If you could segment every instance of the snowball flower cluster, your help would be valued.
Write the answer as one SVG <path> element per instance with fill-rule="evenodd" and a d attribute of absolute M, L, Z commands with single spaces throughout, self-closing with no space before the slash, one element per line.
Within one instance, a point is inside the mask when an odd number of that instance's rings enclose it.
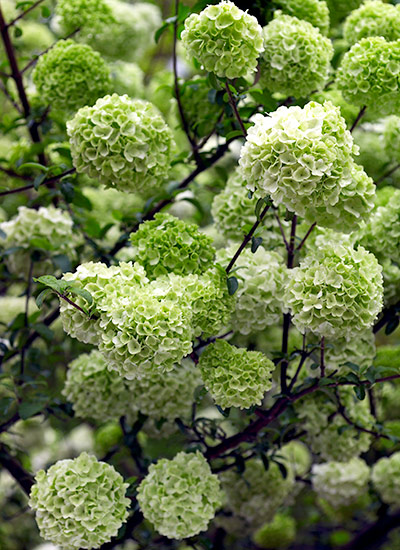
<path fill-rule="evenodd" d="M 264 51 L 261 57 L 261 72 L 260 85 L 273 92 L 277 92 L 286 96 L 305 97 L 315 90 L 323 87 L 329 74 L 330 68 L 330 62 L 333 55 L 333 47 L 331 41 L 322 35 L 319 30 L 308 22 L 289 15 L 278 13 L 274 20 L 269 23 L 263 30 L 264 44 Z"/>
<path fill-rule="evenodd" d="M 36 511 L 36 520 L 43 538 L 61 547 L 65 550 L 73 550 L 97 548 L 117 534 L 118 530 L 124 522 L 128 514 L 129 499 L 125 497 L 125 491 L 128 485 L 124 483 L 121 475 L 111 466 L 83 452 L 78 458 L 61 460 L 49 468 L 47 472 L 40 470 L 37 474 L 31 491 L 29 504 Z"/>
<path fill-rule="evenodd" d="M 67 130 L 70 140 L 72 159 L 78 173 L 84 173 L 108 187 L 114 187 L 122 191 L 135 192 L 144 196 L 148 196 L 157 192 L 167 177 L 173 152 L 174 144 L 172 133 L 156 108 L 149 102 L 138 99 L 134 100 L 125 95 L 121 96 L 114 94 L 98 99 L 94 106 L 81 108 L 67 124 Z"/>
<path fill-rule="evenodd" d="M 240 281 L 236 295 L 236 304 L 235 311 L 232 317 L 232 328 L 242 334 L 249 334 L 255 331 L 260 331 L 273 324 L 279 322 L 284 311 L 283 300 L 285 288 L 288 280 L 287 269 L 281 256 L 276 252 L 266 250 L 260 245 L 256 252 L 252 253 L 250 249 L 243 250 L 239 260 L 241 267 L 237 274 Z M 226 265 L 233 256 L 239 245 L 233 245 L 227 249 L 220 249 L 217 254 L 217 259 L 222 265 Z"/>
<path fill-rule="evenodd" d="M 378 460 L 373 467 L 372 472 L 372 481 L 381 498 L 386 504 L 397 507 L 400 505 L 400 452 L 396 452 L 389 457 L 385 457 Z"/>
<path fill-rule="evenodd" d="M 61 40 L 45 54 L 39 57 L 32 76 L 38 92 L 44 101 L 57 109 L 76 110 L 85 105 L 91 105 L 110 90 L 110 71 L 100 54 L 87 45 L 77 43 L 71 40 Z"/>
<path fill-rule="evenodd" d="M 113 20 L 110 8 L 105 0 L 58 0 L 56 7 L 56 14 L 59 20 L 60 25 L 66 34 L 70 34 L 80 29 L 79 34 L 81 38 L 89 39 L 104 26 L 109 25 Z"/>
<path fill-rule="evenodd" d="M 144 79 L 144 73 L 137 63 L 132 63 L 120 61 L 116 61 L 110 65 L 111 77 L 113 89 L 114 92 L 120 95 L 126 94 L 132 98 L 142 98 L 145 92 Z"/>
<path fill-rule="evenodd" d="M 245 76 L 252 73 L 256 70 L 258 57 L 264 48 L 263 43 L 262 30 L 256 18 L 241 10 L 231 1 L 223 1 L 216 5 L 210 5 L 198 14 L 192 14 L 185 20 L 185 28 L 181 36 L 183 45 L 189 54 L 197 59 L 204 67 L 206 71 L 212 72 L 219 76 L 231 79 Z"/>
<path fill-rule="evenodd" d="M 377 116 L 384 116 L 398 111 L 400 104 L 399 84 L 400 68 L 400 41 L 387 42 L 383 37 L 368 37 L 357 43 L 344 55 L 338 72 L 337 85 L 341 90 L 345 100 L 360 107 L 367 106 L 370 115 Z"/>
<path fill-rule="evenodd" d="M 354 335 L 363 330 L 371 327 L 383 304 L 383 288 L 382 269 L 374 255 L 368 252 L 361 245 L 356 249 L 349 245 L 333 242 L 327 242 L 325 247 L 307 255 L 298 267 L 290 271 L 289 280 L 284 299 L 286 305 L 292 313 L 294 326 L 303 334 L 307 329 L 318 335 L 334 339 Z"/>
<path fill-rule="evenodd" d="M 218 477 L 212 473 L 209 465 L 201 453 L 189 454 L 180 451 L 172 460 L 162 459 L 150 466 L 148 474 L 139 486 L 137 499 L 144 516 L 160 534 L 172 539 L 180 539 L 193 536 L 205 530 L 222 503 L 222 494 Z"/>
<path fill-rule="evenodd" d="M 261 548 L 274 550 L 287 548 L 291 543 L 295 541 L 296 533 L 296 521 L 290 516 L 279 513 L 274 516 L 272 521 L 263 525 L 252 537 L 257 546 Z"/>
<path fill-rule="evenodd" d="M 400 38 L 400 13 L 399 9 L 391 4 L 384 3 L 382 0 L 368 0 L 357 9 L 353 11 L 346 19 L 343 29 L 344 37 L 351 46 L 363 38 L 374 36 L 379 36 L 384 38 L 389 41 L 393 41 Z"/>
<path fill-rule="evenodd" d="M 383 135 L 385 150 L 390 159 L 398 163 L 400 162 L 400 117 L 394 115 L 386 118 L 385 125 Z M 400 9 L 398 9 L 399 15 L 400 17 Z"/>
<path fill-rule="evenodd" d="M 308 222 L 346 232 L 354 230 L 369 213 L 373 205 L 374 186 L 362 169 L 354 164 L 351 153 L 356 153 L 357 149 L 338 108 L 328 101 L 322 105 L 314 102 L 307 103 L 304 108 L 282 106 L 268 116 L 258 114 L 254 116 L 254 126 L 249 129 L 246 142 L 242 148 L 239 162 L 241 175 L 248 182 L 247 187 L 259 196 L 270 194 L 275 204 L 282 204 L 292 211 L 303 217 Z"/>
<path fill-rule="evenodd" d="M 242 409 L 261 404 L 264 395 L 272 386 L 272 376 L 275 366 L 267 357 L 260 352 L 254 351 L 249 351 L 244 348 L 237 348 L 224 340 L 220 339 L 209 345 L 200 356 L 199 365 L 202 378 L 207 389 L 210 393 L 217 405 L 223 408 L 238 407 Z"/>
<path fill-rule="evenodd" d="M 312 468 L 312 483 L 314 491 L 331 506 L 336 509 L 354 503 L 368 491 L 368 483 L 370 476 L 370 470 L 365 461 L 359 458 L 353 458 L 347 462 L 336 462 L 334 461 L 321 464 L 315 464 Z"/>
<path fill-rule="evenodd" d="M 327 34 L 329 30 L 330 19 L 329 14 L 329 9 L 325 0 L 273 0 L 273 3 L 286 14 L 297 17 L 298 19 L 307 21 L 308 22 L 319 29 L 322 34 Z"/>
<path fill-rule="evenodd" d="M 212 245 L 212 238 L 200 232 L 197 225 L 188 223 L 168 214 L 157 213 L 152 220 L 142 223 L 137 231 L 130 234 L 130 240 L 133 247 L 133 254 L 135 261 L 137 261 L 145 268 L 147 276 L 151 279 L 173 272 L 179 275 L 196 274 L 201 274 L 212 266 L 215 255 L 215 250 Z"/>

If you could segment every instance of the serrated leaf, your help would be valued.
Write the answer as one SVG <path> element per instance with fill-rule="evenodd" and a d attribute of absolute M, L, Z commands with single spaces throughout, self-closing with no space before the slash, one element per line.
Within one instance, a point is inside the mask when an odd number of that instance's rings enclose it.
<path fill-rule="evenodd" d="M 232 277 L 227 278 L 227 286 L 229 295 L 234 295 L 237 290 L 239 285 L 238 281 L 236 277 L 232 276 Z"/>

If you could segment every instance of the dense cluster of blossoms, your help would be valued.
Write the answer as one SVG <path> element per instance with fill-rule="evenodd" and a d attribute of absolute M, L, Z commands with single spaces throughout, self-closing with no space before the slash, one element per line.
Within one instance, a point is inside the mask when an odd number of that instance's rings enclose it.
<path fill-rule="evenodd" d="M 157 213 L 152 220 L 142 223 L 137 231 L 131 234 L 130 239 L 133 249 L 133 258 L 145 268 L 147 276 L 151 279 L 170 273 L 181 275 L 196 274 L 200 275 L 212 266 L 215 255 L 215 250 L 212 245 L 212 238 L 200 232 L 197 225 L 187 223 L 169 214 Z"/>
<path fill-rule="evenodd" d="M 372 475 L 371 475 L 374 486 L 382 499 L 387 504 L 396 507 L 398 507 L 400 503 L 400 452 L 396 452 L 390 456 L 379 459 L 372 468 Z"/>
<path fill-rule="evenodd" d="M 102 27 L 110 24 L 113 20 L 110 8 L 105 0 L 58 0 L 56 6 L 56 14 L 59 20 L 59 23 L 63 31 L 68 35 L 75 32 L 79 29 L 79 35 L 87 39 L 96 34 Z"/>
<path fill-rule="evenodd" d="M 73 233 L 73 221 L 67 213 L 53 206 L 43 207 L 36 209 L 20 206 L 16 216 L 8 221 L 0 223 L 0 229 L 6 236 L 0 239 L 0 243 L 4 248 L 19 247 L 14 253 L 5 257 L 6 264 L 13 273 L 22 274 L 29 272 L 30 260 L 30 255 L 34 249 L 40 249 L 43 257 L 45 250 L 49 255 L 54 251 L 58 254 L 65 254 L 71 258 L 75 257 L 75 247 L 80 243 L 80 238 Z M 41 259 L 35 263 L 33 271 L 35 275 L 41 275 L 50 269 L 54 269 L 50 259 Z"/>
<path fill-rule="evenodd" d="M 327 101 L 323 105 L 313 102 L 308 103 L 305 107 L 281 107 L 267 117 L 257 113 L 254 118 L 255 125 L 249 129 L 246 141 L 242 149 L 239 163 L 242 176 L 250 190 L 255 191 L 258 197 L 270 194 L 275 204 L 282 204 L 311 223 L 316 222 L 322 226 L 348 232 L 354 230 L 369 213 L 373 207 L 374 185 L 361 168 L 355 165 L 351 153 L 357 153 L 357 149 L 342 117 L 339 109 Z"/>
<path fill-rule="evenodd" d="M 262 29 L 256 18 L 241 10 L 233 2 L 224 0 L 216 5 L 210 5 L 198 14 L 192 14 L 185 20 L 185 28 L 181 36 L 183 44 L 188 54 L 194 57 L 204 66 L 205 70 L 215 73 L 218 77 L 226 77 L 231 79 L 248 75 L 256 71 L 257 59 L 264 48 L 263 44 Z"/>
<path fill-rule="evenodd" d="M 110 69 L 113 91 L 120 95 L 126 94 L 133 98 L 141 98 L 145 95 L 144 77 L 144 73 L 137 63 L 120 61 L 116 61 L 110 65 Z"/>
<path fill-rule="evenodd" d="M 382 308 L 383 284 L 382 269 L 374 255 L 360 246 L 356 249 L 349 245 L 333 242 L 327 242 L 325 247 L 305 257 L 298 267 L 290 271 L 288 284 L 285 293 L 284 300 L 292 315 L 294 325 L 303 334 L 307 329 L 318 335 L 334 339 L 348 337 L 372 326 L 375 319 Z"/>
<path fill-rule="evenodd" d="M 383 135 L 383 139 L 386 152 L 391 160 L 400 163 L 400 117 L 393 115 L 386 119 L 385 124 Z M 398 11 L 400 17 L 400 8 Z"/>
<path fill-rule="evenodd" d="M 74 165 L 78 173 L 84 173 L 106 185 L 123 191 L 136 193 L 147 196 L 159 191 L 168 174 L 174 147 L 174 142 L 171 131 L 164 121 L 157 108 L 147 101 L 130 99 L 127 95 L 121 96 L 114 94 L 98 99 L 94 106 L 85 106 L 78 111 L 72 120 L 67 123 L 67 132 L 70 138 L 71 152 Z"/>
<path fill-rule="evenodd" d="M 267 471 L 262 462 L 256 459 L 252 459 L 246 462 L 246 470 L 240 474 L 232 469 L 220 474 L 221 483 L 226 495 L 225 509 L 234 513 L 234 521 L 242 521 L 253 529 L 259 528 L 266 522 L 271 521 L 279 508 L 288 496 L 294 485 L 293 472 L 289 469 L 285 478 L 276 462 L 271 462 Z"/>
<path fill-rule="evenodd" d="M 215 100 L 211 101 L 209 97 L 209 88 L 205 79 L 195 75 L 191 80 L 186 81 L 182 87 L 180 98 L 183 110 L 191 131 L 198 137 L 207 136 L 212 132 L 220 117 L 222 112 L 222 108 Z"/>
<path fill-rule="evenodd" d="M 387 42 L 383 37 L 368 37 L 357 43 L 344 55 L 338 72 L 337 83 L 343 94 L 345 100 L 360 107 L 369 106 L 369 115 L 382 116 L 398 111 L 400 105 L 399 94 L 400 58 L 400 41 Z"/>
<path fill-rule="evenodd" d="M 329 74 L 330 68 L 330 62 L 333 55 L 333 49 L 331 41 L 321 34 L 319 30 L 308 22 L 289 15 L 279 14 L 263 29 L 264 49 L 261 58 L 260 73 L 261 71 L 260 85 L 273 92 L 277 92 L 286 96 L 305 97 L 312 92 L 323 87 Z"/>
<path fill-rule="evenodd" d="M 357 9 L 353 11 L 346 19 L 343 29 L 344 37 L 351 46 L 363 38 L 374 36 L 379 36 L 384 38 L 389 41 L 394 41 L 400 38 L 400 10 L 391 4 L 385 3 L 380 0 L 368 0 Z"/>
<path fill-rule="evenodd" d="M 43 100 L 54 108 L 74 111 L 85 105 L 93 105 L 99 97 L 104 96 L 111 89 L 110 76 L 110 70 L 98 52 L 94 51 L 90 46 L 77 43 L 70 39 L 68 40 L 61 40 L 45 54 L 39 58 L 33 73 L 33 81 L 39 94 L 41 95 Z"/>
<path fill-rule="evenodd" d="M 254 254 L 248 249 L 243 251 L 239 258 L 241 267 L 238 273 L 240 284 L 236 294 L 236 302 L 235 311 L 232 317 L 232 326 L 234 330 L 242 334 L 249 334 L 255 331 L 260 331 L 279 321 L 284 311 L 283 300 L 286 285 L 288 281 L 288 272 L 281 256 L 276 252 L 266 250 L 260 245 Z M 237 249 L 239 245 L 233 245 L 227 249 L 220 249 L 217 253 L 217 259 L 223 265 L 227 265 Z"/>
<path fill-rule="evenodd" d="M 307 21 L 315 27 L 319 28 L 320 32 L 324 34 L 328 34 L 330 22 L 329 9 L 325 0 L 273 0 L 273 3 L 286 14 L 296 17 L 301 20 Z"/>
<path fill-rule="evenodd" d="M 262 352 L 251 351 L 233 346 L 224 340 L 220 339 L 209 345 L 201 355 L 199 363 L 202 378 L 207 389 L 210 393 L 217 405 L 223 408 L 238 407 L 242 409 L 261 404 L 264 395 L 272 386 L 272 373 L 276 367 Z"/>
<path fill-rule="evenodd" d="M 335 461 L 319 464 L 314 464 L 312 468 L 312 480 L 313 488 L 319 497 L 324 499 L 328 504 L 334 508 L 338 508 L 349 505 L 355 502 L 367 492 L 367 488 L 370 475 L 370 469 L 363 459 L 357 458 L 353 458 L 347 462 L 335 462 Z"/>
<path fill-rule="evenodd" d="M 259 529 L 255 532 L 252 538 L 258 547 L 273 550 L 287 548 L 295 540 L 296 534 L 296 523 L 293 517 L 281 513 L 277 513 L 271 522 L 266 523 Z"/>
<path fill-rule="evenodd" d="M 222 503 L 222 494 L 218 477 L 212 473 L 209 464 L 200 452 L 188 454 L 180 451 L 172 460 L 160 459 L 157 463 L 150 466 L 148 474 L 139 486 L 137 498 L 144 516 L 155 528 L 159 533 L 169 538 L 180 539 L 193 536 L 206 529 L 209 523 Z"/>
<path fill-rule="evenodd" d="M 369 449 L 371 442 L 371 435 L 365 432 L 360 432 L 354 427 L 349 427 L 348 423 L 338 411 L 338 403 L 328 400 L 325 394 L 317 391 L 305 399 L 300 399 L 295 406 L 298 417 L 303 421 L 302 425 L 306 433 L 305 439 L 313 452 L 328 461 L 345 461 L 358 456 Z M 348 418 L 357 426 L 368 429 L 373 426 L 374 419 L 370 412 L 367 400 L 360 401 L 356 398 L 352 389 L 348 385 L 339 389 L 337 394 Z"/>
<path fill-rule="evenodd" d="M 125 496 L 125 491 L 128 486 L 123 480 L 122 476 L 111 466 L 86 453 L 82 453 L 78 458 L 61 460 L 49 468 L 47 472 L 40 470 L 37 474 L 31 491 L 29 504 L 36 511 L 36 520 L 43 538 L 58 545 L 66 550 L 73 550 L 97 548 L 115 536 L 128 515 L 127 509 L 130 502 Z"/>

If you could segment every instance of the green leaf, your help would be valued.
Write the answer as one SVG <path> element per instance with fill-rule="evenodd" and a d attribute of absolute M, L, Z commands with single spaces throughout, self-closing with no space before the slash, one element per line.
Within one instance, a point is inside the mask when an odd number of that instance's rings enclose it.
<path fill-rule="evenodd" d="M 360 401 L 364 400 L 366 393 L 365 389 L 363 385 L 358 385 L 360 386 L 355 386 L 353 389 L 355 394 Z"/>
<path fill-rule="evenodd" d="M 36 300 L 36 304 L 39 309 L 42 307 L 44 299 L 51 293 L 52 293 L 52 289 L 50 288 L 46 288 L 37 296 Z"/>
<path fill-rule="evenodd" d="M 55 248 L 52 245 L 49 241 L 49 240 L 44 237 L 35 237 L 30 240 L 31 247 L 32 246 L 41 250 L 45 250 L 49 251 Z"/>
<path fill-rule="evenodd" d="M 55 267 L 58 268 L 64 273 L 72 270 L 72 267 L 70 259 L 64 254 L 59 254 L 57 255 L 53 255 L 51 259 Z"/>
<path fill-rule="evenodd" d="M 85 300 L 90 306 L 94 303 L 92 295 L 86 290 L 78 287 L 72 286 L 68 287 L 68 292 L 75 295 L 78 295 L 85 299 Z"/>
<path fill-rule="evenodd" d="M 254 253 L 255 253 L 263 241 L 262 237 L 254 237 L 253 235 L 251 245 L 251 252 Z"/>
<path fill-rule="evenodd" d="M 37 190 L 38 190 L 41 184 L 45 181 L 46 177 L 46 175 L 44 174 L 38 174 L 40 175 L 36 176 L 33 182 L 34 189 Z"/>
<path fill-rule="evenodd" d="M 229 295 L 234 295 L 237 290 L 239 285 L 236 277 L 232 276 L 232 277 L 227 278 L 227 286 Z"/>
<path fill-rule="evenodd" d="M 42 6 L 41 13 L 41 14 L 43 18 L 47 18 L 50 17 L 51 13 L 50 9 L 46 6 Z"/>
<path fill-rule="evenodd" d="M 28 163 L 21 164 L 19 167 L 20 170 L 30 169 L 31 170 L 38 170 L 46 174 L 48 170 L 49 169 L 45 166 L 39 163 L 31 162 L 26 162 Z"/>
<path fill-rule="evenodd" d="M 21 419 L 25 420 L 29 418 L 42 411 L 45 405 L 45 404 L 40 398 L 36 401 L 24 401 L 20 403 L 18 409 Z"/>
<path fill-rule="evenodd" d="M 53 332 L 48 326 L 43 323 L 37 323 L 37 324 L 33 326 L 34 330 L 44 339 L 49 342 L 51 342 L 54 337 L 54 333 Z"/>
<path fill-rule="evenodd" d="M 236 130 L 229 132 L 225 137 L 227 141 L 229 141 L 237 137 L 242 137 L 243 139 L 243 132 L 240 130 Z"/>
<path fill-rule="evenodd" d="M 14 37 L 17 38 L 21 37 L 23 33 L 20 27 L 14 26 Z"/>

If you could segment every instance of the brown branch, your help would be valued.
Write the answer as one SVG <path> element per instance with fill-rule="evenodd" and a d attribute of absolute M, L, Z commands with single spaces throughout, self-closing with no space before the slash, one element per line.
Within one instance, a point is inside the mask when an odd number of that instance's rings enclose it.
<path fill-rule="evenodd" d="M 308 230 L 306 234 L 300 243 L 297 247 L 295 251 L 297 252 L 301 250 L 309 236 L 313 230 L 316 226 L 316 223 L 313 223 Z"/>
<path fill-rule="evenodd" d="M 400 523 L 400 512 L 390 515 L 384 514 L 375 522 L 367 526 L 361 531 L 346 545 L 341 550 L 374 550 L 381 547 L 381 544 L 386 540 L 389 533 L 392 530 L 399 527 Z"/>
<path fill-rule="evenodd" d="M 230 86 L 228 82 L 226 82 L 226 88 L 229 100 L 229 103 L 232 109 L 240 127 L 243 134 L 243 137 L 246 137 L 247 133 L 247 131 L 244 125 L 237 107 L 237 105 L 233 97 L 232 92 L 230 89 Z"/>
<path fill-rule="evenodd" d="M 8 22 L 7 27 L 11 27 L 11 26 L 15 25 L 16 22 L 23 18 L 29 13 L 41 4 L 44 0 L 37 0 L 35 3 L 22 13 L 9 23 Z"/>
<path fill-rule="evenodd" d="M 34 483 L 34 479 L 32 475 L 24 469 L 17 459 L 12 456 L 8 451 L 4 444 L 0 444 L 0 463 L 14 478 L 27 495 L 29 496 L 32 487 Z"/>
<path fill-rule="evenodd" d="M 5 168 L 0 166 L 0 172 L 2 172 L 13 178 L 20 179 L 24 181 L 32 181 L 30 176 L 19 174 L 16 172 L 10 169 Z"/>
<path fill-rule="evenodd" d="M 360 110 L 357 116 L 350 129 L 350 133 L 352 133 L 357 126 L 360 121 L 364 115 L 367 108 L 368 107 L 364 105 Z"/>
<path fill-rule="evenodd" d="M 62 173 L 43 181 L 39 186 L 44 186 L 51 185 L 64 177 L 73 173 L 75 173 L 76 169 L 72 168 Z M 29 190 L 35 187 L 33 183 L 28 185 L 24 186 L 18 188 L 0 192 L 0 197 L 25 191 Z M 0 168 L 1 172 L 6 170 Z"/>
<path fill-rule="evenodd" d="M 9 100 L 13 107 L 17 110 L 20 115 L 23 115 L 23 113 L 20 107 L 15 101 L 9 93 L 5 85 L 0 80 L 0 89 L 8 100 Z"/>
<path fill-rule="evenodd" d="M 375 185 L 378 185 L 386 179 L 386 177 L 388 177 L 398 170 L 400 168 L 400 164 L 398 164 L 396 165 L 390 169 L 379 178 L 375 183 Z"/>

